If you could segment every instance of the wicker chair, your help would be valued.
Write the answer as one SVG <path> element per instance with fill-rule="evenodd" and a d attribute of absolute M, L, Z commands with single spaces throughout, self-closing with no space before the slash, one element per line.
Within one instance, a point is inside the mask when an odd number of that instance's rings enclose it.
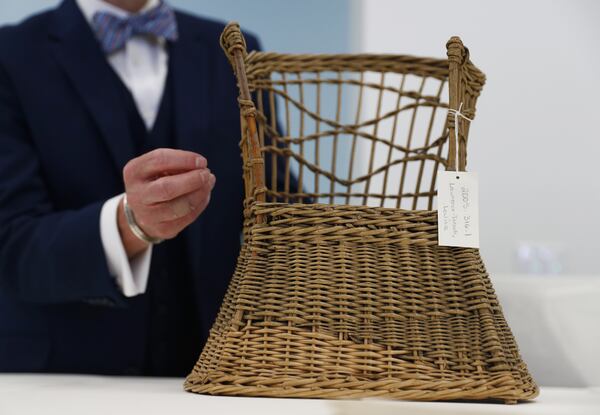
<path fill-rule="evenodd" d="M 186 380 L 185 389 L 196 393 L 280 397 L 339 398 L 378 397 L 421 400 L 498 399 L 508 403 L 534 398 L 539 391 L 522 361 L 477 249 L 438 246 L 437 218 L 434 206 L 436 173 L 440 168 L 465 170 L 469 122 L 461 119 L 458 130 L 447 110 L 462 107 L 462 113 L 472 119 L 485 76 L 469 61 L 468 51 L 457 36 L 447 42 L 447 60 L 390 55 L 293 55 L 247 51 L 238 24 L 228 24 L 220 40 L 238 79 L 242 126 L 241 144 L 246 192 L 244 241 L 237 267 L 219 314 L 196 366 Z M 277 177 L 277 163 L 284 163 L 285 177 Z M 283 128 L 276 121 L 278 109 Z M 294 177 L 299 185 L 293 190 Z"/>

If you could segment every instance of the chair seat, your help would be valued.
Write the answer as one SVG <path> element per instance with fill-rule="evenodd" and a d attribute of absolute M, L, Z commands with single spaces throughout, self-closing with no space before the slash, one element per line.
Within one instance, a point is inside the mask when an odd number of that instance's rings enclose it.
<path fill-rule="evenodd" d="M 265 216 L 265 222 L 253 225 L 249 230 L 231 288 L 198 366 L 188 378 L 185 389 L 196 392 L 254 396 L 323 397 L 379 397 L 428 400 L 447 399 L 527 399 L 536 395 L 536 389 L 519 355 L 477 249 L 437 246 L 437 211 L 416 211 L 358 206 L 314 204 L 257 203 L 251 207 L 253 214 Z"/>

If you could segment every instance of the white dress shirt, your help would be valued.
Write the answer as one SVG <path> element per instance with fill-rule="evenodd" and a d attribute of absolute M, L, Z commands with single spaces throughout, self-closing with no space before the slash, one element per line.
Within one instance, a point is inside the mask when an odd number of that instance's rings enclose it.
<path fill-rule="evenodd" d="M 108 55 L 107 60 L 132 94 L 138 110 L 149 131 L 152 127 L 157 115 L 165 85 L 168 68 L 168 56 L 164 39 L 147 36 L 133 36 L 122 49 Z M 130 261 L 128 258 L 119 233 L 117 221 L 118 207 L 123 195 L 117 195 L 104 203 L 100 216 L 100 234 L 109 270 L 114 277 L 123 294 L 128 297 L 136 296 L 145 292 L 147 284 L 152 252 L 151 246 Z M 78 5 L 90 25 L 96 12 L 109 12 L 119 17 L 129 17 L 130 13 L 101 0 L 77 0 Z M 142 11 L 158 6 L 160 0 L 148 0 Z"/>

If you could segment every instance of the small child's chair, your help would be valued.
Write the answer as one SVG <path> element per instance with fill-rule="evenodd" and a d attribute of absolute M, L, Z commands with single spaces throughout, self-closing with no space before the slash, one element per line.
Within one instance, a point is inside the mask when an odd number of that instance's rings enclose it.
<path fill-rule="evenodd" d="M 509 403 L 534 398 L 539 391 L 520 356 L 477 249 L 438 246 L 435 175 L 439 169 L 465 170 L 470 121 L 449 115 L 449 109 L 459 110 L 469 119 L 475 118 L 475 105 L 486 78 L 470 61 L 468 51 L 457 36 L 447 41 L 447 60 L 397 55 L 298 55 L 248 51 L 238 24 L 228 24 L 220 40 L 237 76 L 242 125 L 241 144 L 246 195 L 244 241 L 232 281 L 200 358 L 184 384 L 187 391 L 221 395 L 318 398 L 347 398 L 376 397 L 417 400 L 496 399 Z"/>

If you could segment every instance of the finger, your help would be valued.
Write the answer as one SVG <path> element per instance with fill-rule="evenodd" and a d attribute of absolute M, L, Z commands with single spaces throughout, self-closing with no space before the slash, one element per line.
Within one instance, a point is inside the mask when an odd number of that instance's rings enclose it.
<path fill-rule="evenodd" d="M 205 200 L 210 192 L 207 188 L 204 188 L 182 196 L 170 201 L 143 207 L 140 211 L 141 220 L 147 222 L 152 222 L 148 225 L 153 226 L 159 223 L 177 220 L 189 215 L 191 213 L 196 212 L 196 215 L 200 214 L 205 207 Z"/>
<path fill-rule="evenodd" d="M 197 209 L 196 203 L 193 202 L 191 196 L 187 196 L 174 200 L 173 202 L 169 203 L 169 207 L 172 213 L 172 220 L 175 220 L 183 218 L 187 216 L 193 212 Z"/>
<path fill-rule="evenodd" d="M 172 214 L 171 221 L 177 221 L 180 219 L 188 217 L 192 221 L 204 210 L 210 197 L 210 191 L 204 191 L 200 190 L 180 198 L 170 203 L 170 207 Z"/>
<path fill-rule="evenodd" d="M 211 172 L 207 169 L 198 169 L 175 175 L 162 177 L 148 183 L 141 199 L 141 203 L 148 205 L 174 200 L 179 197 L 193 192 L 200 189 L 210 183 L 210 178 Z"/>
<path fill-rule="evenodd" d="M 202 212 L 207 206 L 210 200 L 210 193 L 205 195 L 204 194 L 202 201 L 200 201 L 199 207 L 191 211 L 186 215 L 176 219 L 159 223 L 154 226 L 155 234 L 159 237 L 165 239 L 169 239 L 174 237 L 185 228 L 195 221 Z"/>
<path fill-rule="evenodd" d="M 138 169 L 139 177 L 146 179 L 163 176 L 170 173 L 177 173 L 190 170 L 207 168 L 207 160 L 199 154 L 192 152 L 181 150 L 162 148 L 147 153 L 136 159 Z"/>

